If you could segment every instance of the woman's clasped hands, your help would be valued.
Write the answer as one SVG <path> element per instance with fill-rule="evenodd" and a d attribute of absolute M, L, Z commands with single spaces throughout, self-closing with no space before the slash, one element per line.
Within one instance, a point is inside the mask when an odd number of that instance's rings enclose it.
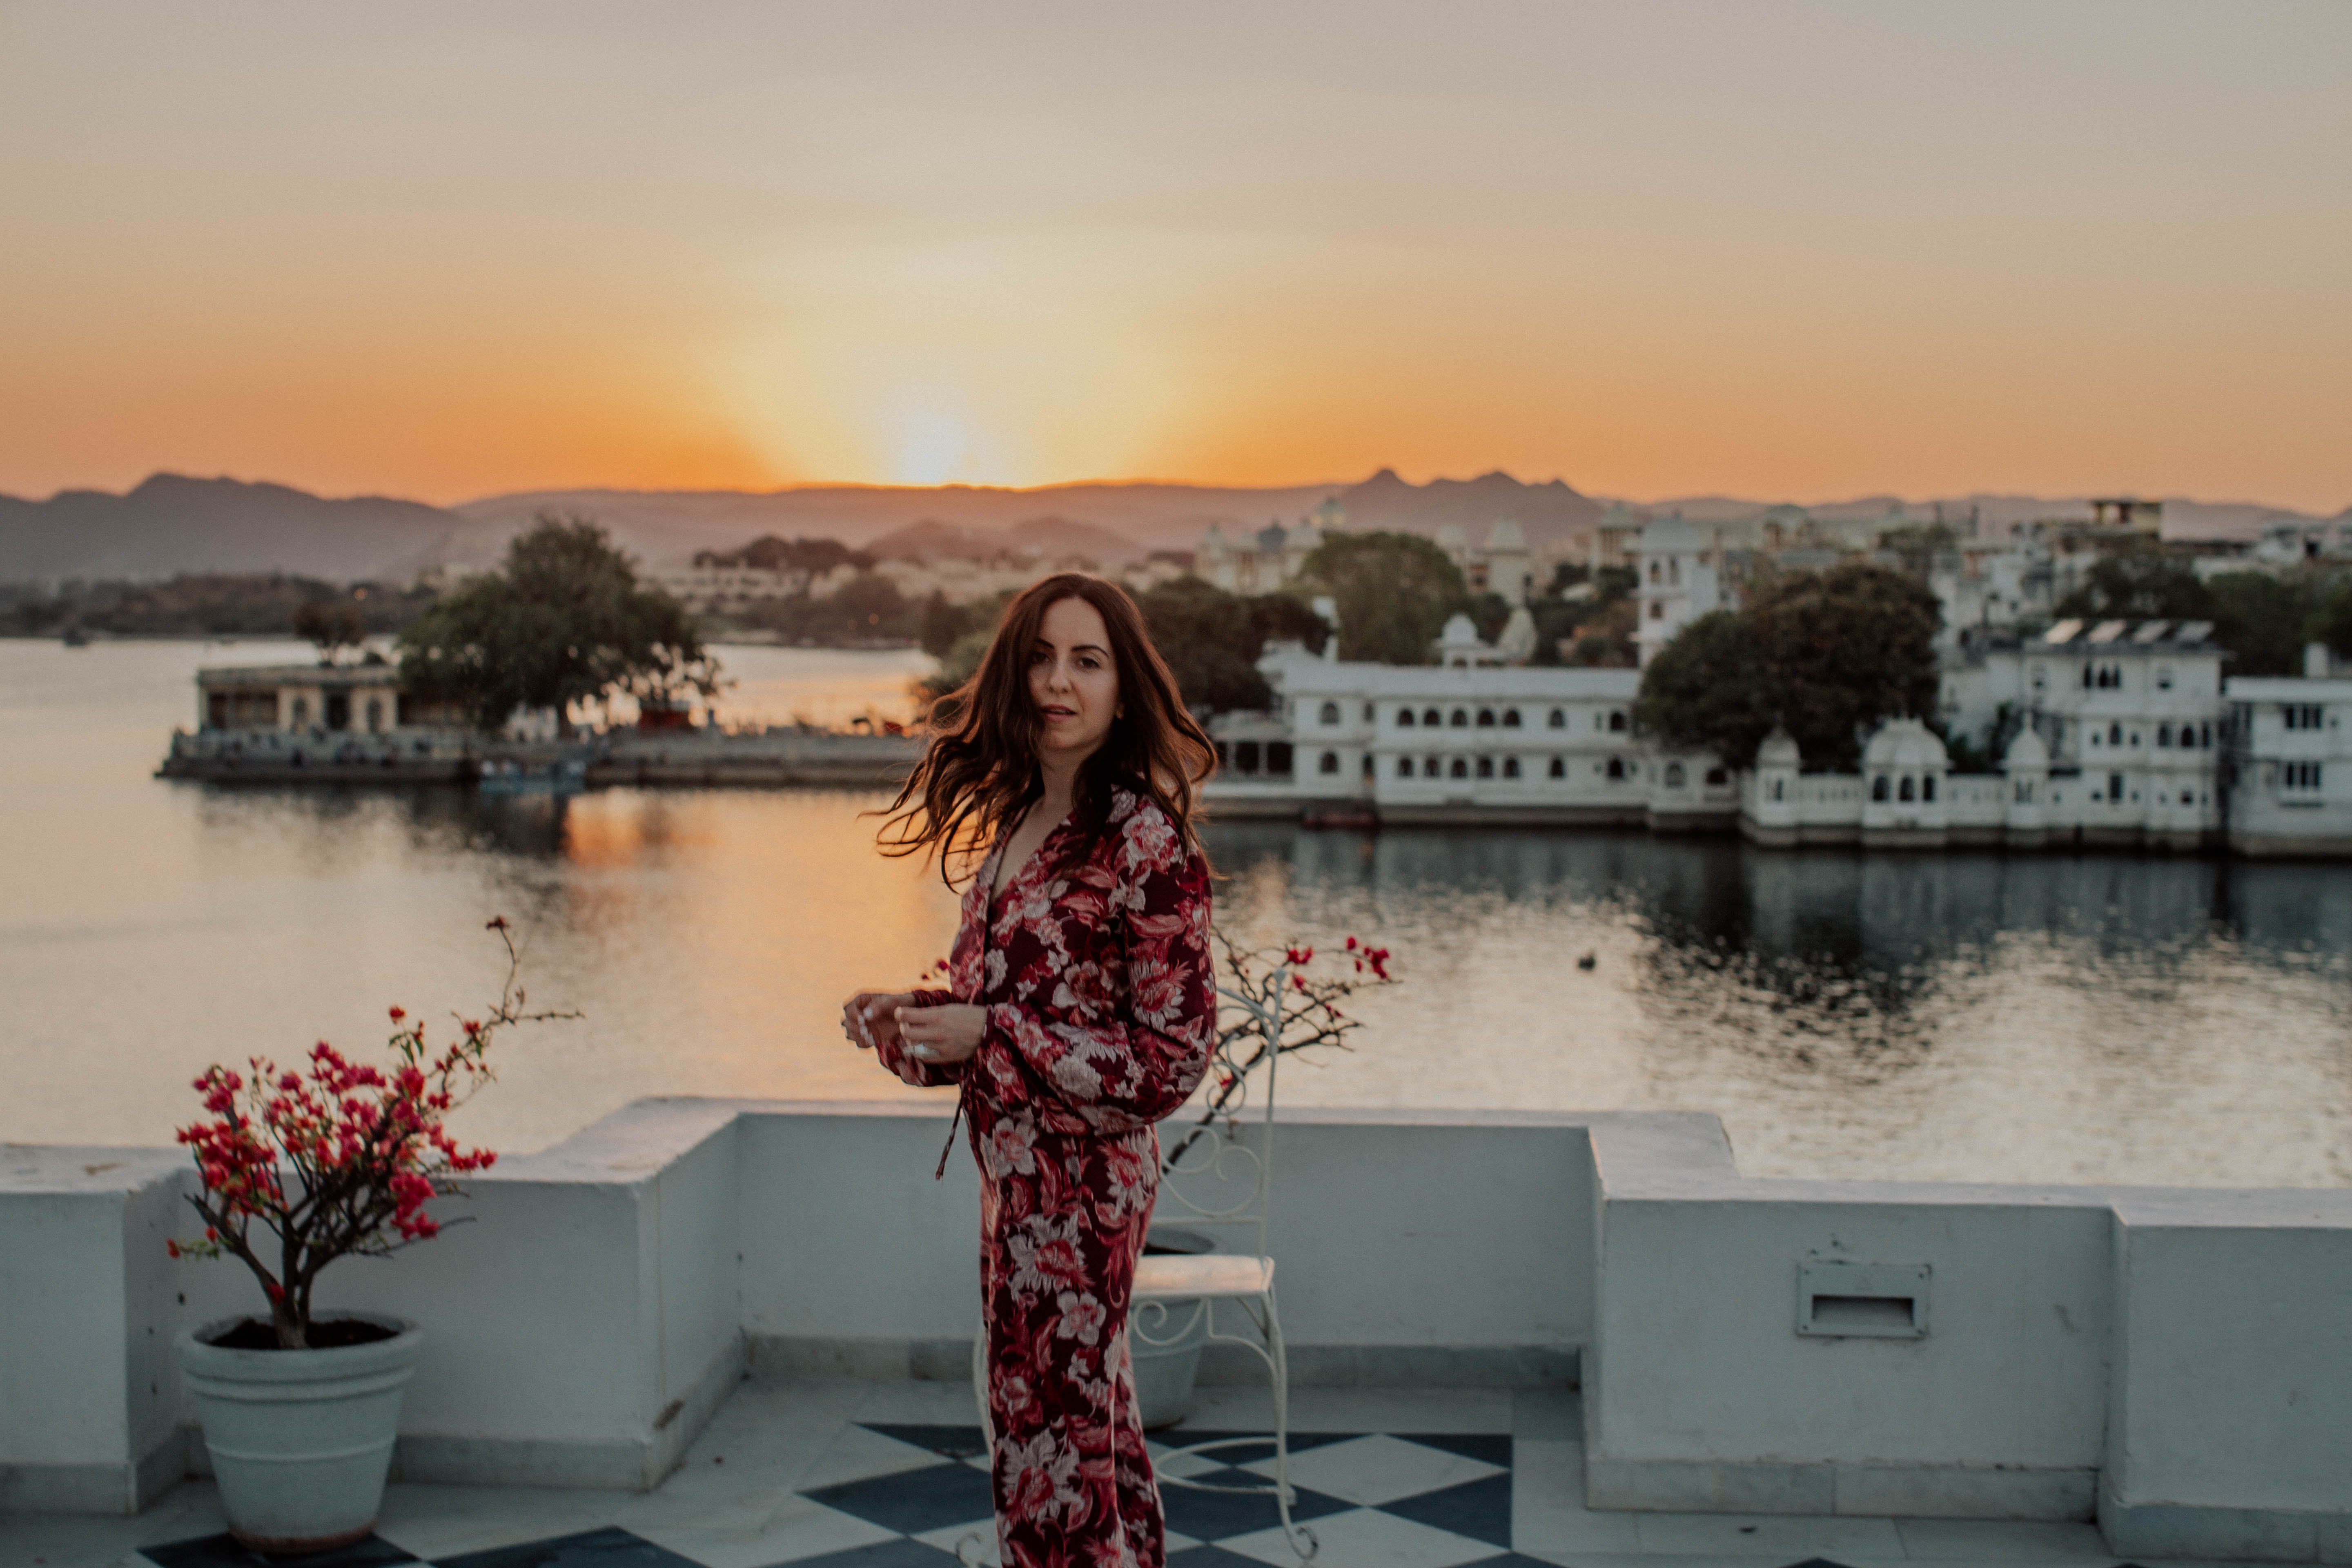
<path fill-rule="evenodd" d="M 851 996 L 843 1007 L 845 1035 L 861 1048 L 874 1048 L 894 1041 L 903 1044 L 908 1055 L 927 1065 L 953 1065 L 969 1059 L 977 1052 L 987 1028 L 987 1009 L 965 1003 L 919 1007 L 910 993 L 860 993 Z"/>

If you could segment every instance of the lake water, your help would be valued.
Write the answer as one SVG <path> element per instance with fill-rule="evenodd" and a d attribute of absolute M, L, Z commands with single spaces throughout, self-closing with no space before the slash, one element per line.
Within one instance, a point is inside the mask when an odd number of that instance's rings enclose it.
<path fill-rule="evenodd" d="M 1285 1100 L 1351 1106 L 1707 1109 L 1724 1117 L 1743 1170 L 1763 1175 L 2304 1185 L 2352 1184 L 2352 868 L 2106 856 L 1787 854 L 1632 834 L 1418 830 L 1364 835 L 1240 824 L 1212 828 L 1222 922 L 1248 936 L 1333 947 L 1352 932 L 1393 947 L 1406 984 L 1366 997 L 1358 1049 L 1285 1075 Z M 907 1092 L 838 1038 L 836 1003 L 854 985 L 902 984 L 947 949 L 956 910 L 933 875 L 874 855 L 862 796 L 818 791 L 604 791 L 566 802 L 478 799 L 467 793 L 224 789 L 152 778 L 172 726 L 191 721 L 195 666 L 303 657 L 288 644 L 0 643 L 0 1141 L 162 1144 L 194 1108 L 186 1082 L 210 1060 L 299 1056 L 314 1038 L 370 1047 L 392 1002 L 431 1017 L 480 1007 L 501 969 L 481 921 L 502 911 L 527 933 L 531 996 L 587 1014 L 501 1041 L 501 1079 L 460 1115 L 467 1134 L 506 1150 L 538 1147 L 649 1093 L 885 1098 Z M 732 648 L 730 720 L 902 716 L 921 655 Z"/>

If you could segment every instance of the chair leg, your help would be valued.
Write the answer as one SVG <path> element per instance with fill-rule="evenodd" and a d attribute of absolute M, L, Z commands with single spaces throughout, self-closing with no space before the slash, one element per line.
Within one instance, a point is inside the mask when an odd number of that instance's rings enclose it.
<path fill-rule="evenodd" d="M 976 1332 L 973 1350 L 971 1373 L 973 1388 L 985 1448 L 992 1462 L 994 1441 L 987 1365 L 988 1331 L 984 1315 Z"/>
<path fill-rule="evenodd" d="M 1293 1521 L 1289 1514 L 1294 1494 L 1287 1479 L 1287 1383 L 1286 1358 L 1273 1289 L 1269 1284 L 1264 1297 L 1266 1335 L 1271 1357 L 1276 1468 L 1276 1482 L 1277 1508 L 1286 1542 L 1303 1563 L 1312 1561 L 1319 1550 L 1319 1541 L 1308 1527 Z"/>
<path fill-rule="evenodd" d="M 972 1358 L 973 1389 L 985 1450 L 992 1465 L 994 1438 L 987 1372 L 988 1326 L 984 1314 L 976 1331 Z M 953 1550 L 962 1568 L 982 1568 L 987 1545 L 986 1531 L 973 1530 L 958 1540 Z"/>

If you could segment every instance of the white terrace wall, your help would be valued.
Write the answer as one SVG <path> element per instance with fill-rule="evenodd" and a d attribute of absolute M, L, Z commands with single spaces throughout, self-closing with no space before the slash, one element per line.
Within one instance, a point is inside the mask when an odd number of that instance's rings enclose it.
<path fill-rule="evenodd" d="M 1715 1118 L 1693 1113 L 1297 1113 L 1281 1119 L 1272 1235 L 1297 1381 L 1528 1384 L 1583 1377 L 1588 1490 L 1597 1507 L 2098 1519 L 2119 1554 L 2352 1563 L 2352 1191 L 2215 1192 L 1743 1180 Z M 428 1342 L 404 1410 L 398 1473 L 411 1478 L 641 1488 L 656 1483 L 740 1374 L 965 1377 L 976 1306 L 974 1178 L 961 1153 L 934 1183 L 945 1106 L 642 1101 L 541 1154 L 509 1160 L 473 1184 L 469 1223 L 392 1261 L 340 1264 L 323 1294 L 422 1321 Z M 167 1259 L 164 1237 L 185 1232 L 183 1161 L 173 1152 L 8 1148 L 0 1159 L 0 1507 L 130 1510 L 202 1461 L 170 1346 L 182 1329 L 249 1308 L 253 1287 L 235 1265 Z M 1901 1338 L 1800 1333 L 1804 1271 L 1829 1263 L 1911 1269 L 1926 1332 Z"/>
<path fill-rule="evenodd" d="M 1507 1114 L 1297 1111 L 1280 1122 L 1269 1250 L 1277 1258 L 1293 1379 L 1300 1383 L 1568 1384 L 1590 1327 L 1592 1293 L 1591 1171 L 1584 1119 Z M 756 1369 L 798 1374 L 966 1377 L 978 1310 L 976 1184 L 970 1158 L 960 1151 L 933 1182 L 945 1122 L 888 1105 L 750 1110 L 743 1118 L 742 1321 Z"/>
<path fill-rule="evenodd" d="M 321 1282 L 321 1304 L 388 1310 L 425 1324 L 427 1342 L 405 1401 L 395 1471 L 402 1479 L 639 1488 L 656 1483 L 745 1368 L 779 1375 L 966 1377 L 977 1310 L 977 1199 L 971 1158 L 960 1151 L 932 1181 L 948 1120 L 942 1105 L 648 1100 L 634 1105 L 541 1153 L 507 1160 L 470 1183 L 464 1222 L 394 1259 L 340 1263 Z M 1301 1112 L 1283 1119 L 1275 1227 L 1297 1382 L 1570 1383 L 1591 1320 L 1591 1166 L 1584 1118 L 1470 1114 L 1423 1116 Z M 138 1508 L 204 1460 L 171 1344 L 181 1330 L 255 1309 L 257 1288 L 238 1264 L 168 1258 L 163 1242 L 194 1227 L 181 1195 L 192 1175 L 177 1152 L 10 1147 L 0 1173 L 0 1507 L 121 1510 Z"/>

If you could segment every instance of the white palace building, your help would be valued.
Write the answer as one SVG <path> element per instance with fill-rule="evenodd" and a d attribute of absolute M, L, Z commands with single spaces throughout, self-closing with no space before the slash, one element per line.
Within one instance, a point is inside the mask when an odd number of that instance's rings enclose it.
<path fill-rule="evenodd" d="M 1656 831 L 1738 830 L 1761 845 L 1884 847 L 2114 846 L 2189 850 L 2223 846 L 2249 855 L 2352 854 L 2352 679 L 2226 679 L 2206 623 L 2066 622 L 2013 647 L 1990 649 L 1945 672 L 1939 717 L 1944 731 L 1991 763 L 1991 771 L 1957 772 L 1947 742 L 1917 718 L 1890 721 L 1865 742 L 1860 774 L 1806 773 L 1796 742 L 1779 731 L 1763 742 L 1752 769 L 1735 773 L 1713 754 L 1665 752 L 1633 732 L 1637 669 L 1507 666 L 1457 616 L 1441 641 L 1439 667 L 1398 667 L 1317 658 L 1295 644 L 1275 645 L 1259 663 L 1277 696 L 1272 711 L 1223 716 L 1212 726 L 1224 768 L 1206 795 L 1216 813 L 1345 822 L 1645 826 Z M 2325 649 L 2314 649 L 2312 676 L 2325 676 Z"/>

